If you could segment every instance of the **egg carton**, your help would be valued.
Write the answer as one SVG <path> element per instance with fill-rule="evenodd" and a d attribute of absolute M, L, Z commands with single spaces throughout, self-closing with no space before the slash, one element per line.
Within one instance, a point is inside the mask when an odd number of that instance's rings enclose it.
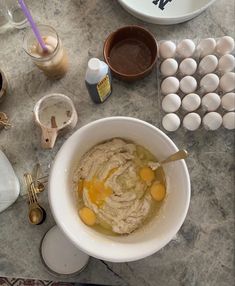
<path fill-rule="evenodd" d="M 191 39 L 184 39 L 180 41 L 161 41 L 159 44 L 159 58 L 157 71 L 159 98 L 161 109 L 162 124 L 164 129 L 168 131 L 176 131 L 180 126 L 190 131 L 194 131 L 200 128 L 204 128 L 208 130 L 217 130 L 222 126 L 227 129 L 235 129 L 235 75 L 234 70 L 235 66 L 234 47 L 234 39 L 228 36 L 221 37 L 223 38 Z"/>

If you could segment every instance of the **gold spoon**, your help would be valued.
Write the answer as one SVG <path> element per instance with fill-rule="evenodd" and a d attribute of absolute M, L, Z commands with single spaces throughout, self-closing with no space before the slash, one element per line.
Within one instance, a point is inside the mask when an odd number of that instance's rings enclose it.
<path fill-rule="evenodd" d="M 158 163 L 162 165 L 163 164 L 179 160 L 187 158 L 189 154 L 188 153 L 186 150 L 180 150 L 175 153 L 171 155 L 164 160 L 159 162 Z"/>
<path fill-rule="evenodd" d="M 30 223 L 34 224 L 35 225 L 41 224 L 45 219 L 46 217 L 46 213 L 44 209 L 38 204 L 37 196 L 34 188 L 32 182 L 33 182 L 32 177 L 30 174 L 24 174 L 25 181 L 27 185 L 29 202 L 29 209 L 28 216 Z"/>
<path fill-rule="evenodd" d="M 164 164 L 175 161 L 187 158 L 189 154 L 188 153 L 186 150 L 180 150 L 175 153 L 171 155 L 165 159 L 159 162 L 157 162 L 157 166 L 153 169 L 156 169 L 160 167 Z"/>
<path fill-rule="evenodd" d="M 32 203 L 34 204 L 30 204 L 29 209 L 28 217 L 31 224 L 33 224 L 38 225 L 38 224 L 42 223 L 42 222 L 44 218 L 44 214 L 42 208 L 36 203 Z"/>
<path fill-rule="evenodd" d="M 45 220 L 46 214 L 45 210 L 39 205 L 36 193 L 34 188 L 31 189 L 34 201 L 29 207 L 29 211 L 28 216 L 31 223 L 34 224 L 38 225 L 42 223 Z"/>

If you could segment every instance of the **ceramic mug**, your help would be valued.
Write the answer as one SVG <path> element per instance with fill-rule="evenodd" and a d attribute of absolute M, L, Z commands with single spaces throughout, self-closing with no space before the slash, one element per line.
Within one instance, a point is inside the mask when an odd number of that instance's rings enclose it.
<path fill-rule="evenodd" d="M 36 124 L 41 128 L 42 135 L 41 140 L 41 144 L 43 148 L 53 148 L 57 137 L 59 133 L 63 131 L 65 132 L 75 127 L 77 123 L 77 113 L 72 100 L 68 97 L 62 94 L 51 94 L 43 97 L 37 102 L 34 108 L 34 112 L 35 120 Z"/>

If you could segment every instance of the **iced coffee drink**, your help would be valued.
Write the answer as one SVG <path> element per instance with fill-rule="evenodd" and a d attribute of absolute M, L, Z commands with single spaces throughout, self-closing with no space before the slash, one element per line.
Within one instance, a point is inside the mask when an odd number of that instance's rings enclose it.
<path fill-rule="evenodd" d="M 24 49 L 38 67 L 38 68 L 42 70 L 47 77 L 54 79 L 58 79 L 64 76 L 68 69 L 68 58 L 66 53 L 62 45 L 62 43 L 55 30 L 51 26 L 37 25 L 47 49 L 45 52 L 38 43 L 33 34 L 31 30 L 29 30 L 24 39 Z"/>

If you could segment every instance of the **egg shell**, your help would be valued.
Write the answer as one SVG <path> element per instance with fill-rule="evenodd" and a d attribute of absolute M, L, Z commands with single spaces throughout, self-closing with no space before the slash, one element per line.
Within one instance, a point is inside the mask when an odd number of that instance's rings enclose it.
<path fill-rule="evenodd" d="M 209 38 L 205 39 L 202 39 L 199 44 L 198 43 L 197 49 L 199 56 L 203 57 L 210 54 L 213 54 L 216 46 L 216 42 L 214 38 Z"/>
<path fill-rule="evenodd" d="M 185 76 L 185 77 L 181 79 L 180 83 L 180 87 L 181 91 L 187 94 L 190 93 L 194 92 L 197 88 L 197 82 L 194 77 L 190 76 Z"/>
<path fill-rule="evenodd" d="M 201 99 L 199 95 L 194 93 L 191 93 L 187 95 L 183 98 L 182 103 L 182 108 L 185 110 L 190 112 L 195 110 L 198 109 L 201 103 Z"/>
<path fill-rule="evenodd" d="M 200 87 L 201 87 L 203 91 L 208 92 L 208 93 L 211 92 L 215 91 L 217 89 L 219 85 L 219 77 L 215 74 L 211 73 L 206 75 L 201 79 L 200 83 Z"/>
<path fill-rule="evenodd" d="M 162 109 L 166 112 L 175 112 L 180 108 L 181 104 L 181 98 L 176 94 L 169 94 L 165 96 L 162 101 Z"/>
<path fill-rule="evenodd" d="M 218 109 L 221 103 L 221 101 L 220 96 L 216 93 L 209 93 L 205 95 L 202 99 L 202 104 L 203 108 L 207 111 L 214 111 Z"/>
<path fill-rule="evenodd" d="M 226 129 L 231 130 L 235 129 L 235 112 L 230 112 L 226 113 L 223 117 L 223 125 Z"/>
<path fill-rule="evenodd" d="M 232 37 L 228 36 L 225 36 L 221 38 L 217 41 L 216 50 L 219 54 L 223 55 L 229 53 L 231 53 L 234 49 L 234 39 Z"/>
<path fill-rule="evenodd" d="M 197 63 L 194 59 L 190 58 L 187 58 L 185 59 L 180 63 L 179 68 L 180 72 L 184 75 L 192 75 L 196 72 L 197 68 Z"/>
<path fill-rule="evenodd" d="M 221 102 L 222 100 L 222 106 L 225 110 L 230 111 L 234 111 L 235 109 L 235 93 L 228 93 L 223 96 Z"/>
<path fill-rule="evenodd" d="M 198 66 L 198 72 L 203 75 L 206 74 L 211 73 L 216 70 L 218 64 L 218 60 L 216 56 L 212 55 L 207 55 L 201 60 Z"/>
<path fill-rule="evenodd" d="M 168 58 L 173 58 L 175 54 L 176 50 L 176 45 L 171 41 L 164 41 L 160 43 L 159 52 L 160 50 L 160 56 L 165 59 Z"/>
<path fill-rule="evenodd" d="M 199 114 L 195 113 L 189 113 L 184 117 L 183 122 L 183 127 L 188 130 L 190 131 L 194 131 L 198 129 L 200 127 L 201 123 L 201 116 L 200 118 Z"/>
<path fill-rule="evenodd" d="M 162 124 L 165 130 L 170 131 L 172 132 L 177 130 L 179 128 L 180 124 L 180 118 L 174 113 L 169 113 L 165 115 L 162 120 Z"/>
<path fill-rule="evenodd" d="M 194 42 L 190 39 L 185 39 L 181 41 L 178 45 L 176 50 L 179 55 L 183 57 L 187 58 L 192 56 L 195 50 L 195 46 Z"/>
<path fill-rule="evenodd" d="M 205 129 L 215 131 L 213 130 L 217 130 L 222 124 L 222 117 L 219 113 L 215 112 L 210 112 L 206 114 L 203 118 L 203 124 L 205 128 Z"/>
<path fill-rule="evenodd" d="M 177 93 L 176 92 L 178 91 L 179 87 L 179 81 L 176 77 L 172 77 L 173 76 L 169 77 L 166 77 L 168 78 L 164 79 L 161 85 L 161 89 L 163 94 Z"/>
<path fill-rule="evenodd" d="M 235 66 L 235 58 L 234 56 L 230 54 L 225 54 L 227 55 L 223 55 L 219 60 L 218 65 L 218 69 L 221 71 L 225 73 L 225 72 L 229 72 L 234 70 Z"/>
<path fill-rule="evenodd" d="M 220 82 L 220 88 L 225 92 L 229 92 L 235 89 L 235 73 L 231 72 L 228 72 L 226 73 L 221 77 Z"/>
<path fill-rule="evenodd" d="M 169 59 L 164 60 L 161 65 L 160 69 L 162 74 L 165 76 L 171 76 L 175 74 L 177 72 L 178 68 L 178 64 L 176 60 L 171 58 L 167 58 Z"/>

